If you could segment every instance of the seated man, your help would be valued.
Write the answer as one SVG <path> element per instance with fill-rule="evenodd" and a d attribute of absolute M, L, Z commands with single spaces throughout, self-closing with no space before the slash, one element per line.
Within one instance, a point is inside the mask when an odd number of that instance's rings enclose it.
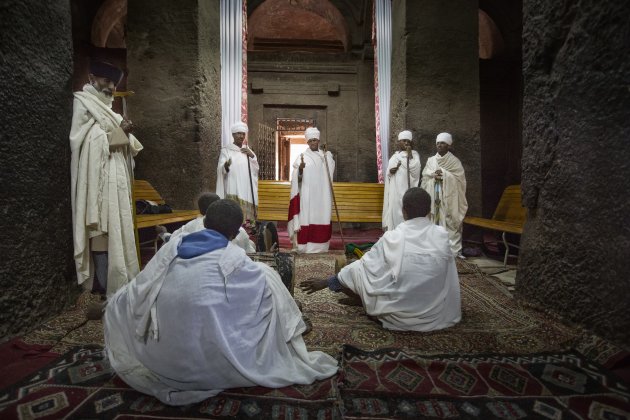
<path fill-rule="evenodd" d="M 232 200 L 221 199 L 208 206 L 203 231 L 175 236 L 163 246 L 137 277 L 109 300 L 104 317 L 106 351 L 112 367 L 124 381 L 137 390 L 156 397 L 165 404 L 182 405 L 198 402 L 229 388 L 260 385 L 274 388 L 297 384 L 306 384 L 335 375 L 338 365 L 334 358 L 321 352 L 308 352 L 301 336 L 306 327 L 296 304 L 275 271 L 263 263 L 253 263 L 243 250 L 230 242 L 237 234 L 244 217 L 240 206 Z"/>
<path fill-rule="evenodd" d="M 160 238 L 165 242 L 169 241 L 171 236 L 183 233 L 193 233 L 204 229 L 204 216 L 209 205 L 221 198 L 217 194 L 210 192 L 205 192 L 200 194 L 197 201 L 200 214 L 197 218 L 188 222 L 172 233 L 168 233 L 165 227 L 161 225 L 156 226 L 156 230 Z M 233 241 L 234 244 L 241 247 L 248 253 L 252 253 L 256 252 L 254 243 L 250 240 L 248 235 L 244 228 L 240 227 L 239 232 L 235 239 Z"/>
<path fill-rule="evenodd" d="M 335 292 L 342 291 L 351 296 L 358 295 L 368 315 L 377 318 L 386 329 L 397 330 L 428 331 L 442 329 L 455 325 L 461 318 L 460 287 L 455 261 L 449 246 L 448 232 L 442 227 L 435 225 L 426 217 L 430 210 L 431 198 L 423 188 L 415 187 L 407 190 L 403 197 L 403 217 L 405 221 L 392 230 L 386 232 L 372 248 L 360 259 L 341 269 L 339 273 L 329 279 L 315 279 L 302 282 L 299 286 L 309 294 L 327 287 Z"/>

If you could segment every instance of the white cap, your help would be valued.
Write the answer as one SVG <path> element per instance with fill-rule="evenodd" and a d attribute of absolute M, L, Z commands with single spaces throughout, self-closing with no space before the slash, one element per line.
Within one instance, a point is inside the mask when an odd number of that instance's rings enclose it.
<path fill-rule="evenodd" d="M 244 122 L 239 122 L 232 124 L 231 128 L 231 132 L 232 134 L 237 133 L 248 133 L 248 126 Z"/>
<path fill-rule="evenodd" d="M 449 146 L 452 145 L 453 139 L 452 141 L 452 136 L 448 133 L 444 132 L 439 134 L 438 134 L 436 138 L 436 143 L 441 142 L 443 142 L 449 145 Z"/>
<path fill-rule="evenodd" d="M 320 131 L 315 127 L 310 127 L 306 129 L 305 134 L 304 134 L 307 141 L 313 139 L 319 139 L 320 137 Z"/>
<path fill-rule="evenodd" d="M 403 130 L 405 131 L 401 131 L 398 135 L 398 140 L 412 140 L 412 132 L 408 130 Z"/>

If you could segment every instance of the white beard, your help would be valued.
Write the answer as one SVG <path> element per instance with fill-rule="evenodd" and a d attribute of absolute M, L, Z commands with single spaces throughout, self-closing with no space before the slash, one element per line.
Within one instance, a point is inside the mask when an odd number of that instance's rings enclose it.
<path fill-rule="evenodd" d="M 108 95 L 101 91 L 98 91 L 94 86 L 89 83 L 85 84 L 87 85 L 84 85 L 83 90 L 92 94 L 95 96 L 102 102 L 109 107 L 111 107 L 113 102 L 113 95 Z"/>

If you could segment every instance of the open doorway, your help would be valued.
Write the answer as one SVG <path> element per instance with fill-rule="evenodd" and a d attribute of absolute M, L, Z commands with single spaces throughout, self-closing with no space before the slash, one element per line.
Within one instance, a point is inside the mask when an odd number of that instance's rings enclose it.
<path fill-rule="evenodd" d="M 276 156 L 277 180 L 290 181 L 292 176 L 292 164 L 299 155 L 305 151 L 308 146 L 303 132 L 309 127 L 314 127 L 317 122 L 313 119 L 276 118 Z"/>

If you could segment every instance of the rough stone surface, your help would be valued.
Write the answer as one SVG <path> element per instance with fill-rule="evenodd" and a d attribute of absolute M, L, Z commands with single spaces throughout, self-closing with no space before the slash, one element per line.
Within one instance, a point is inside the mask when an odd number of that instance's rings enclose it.
<path fill-rule="evenodd" d="M 523 114 L 523 202 L 530 210 L 523 238 L 516 290 L 520 298 L 537 303 L 619 342 L 630 344 L 630 272 L 628 262 L 630 254 L 630 141 L 630 122 L 628 111 L 630 107 L 630 61 L 627 52 L 630 41 L 630 3 L 611 0 L 581 2 L 524 0 L 523 63 L 524 87 Z"/>
<path fill-rule="evenodd" d="M 139 0 L 128 3 L 128 88 L 137 93 L 129 101 L 129 114 L 136 127 L 135 133 L 145 148 L 137 158 L 136 178 L 148 179 L 173 208 L 195 208 L 194 199 L 201 191 L 216 188 L 216 167 L 220 145 L 220 82 L 219 1 L 181 0 L 175 8 L 169 0 Z"/>
<path fill-rule="evenodd" d="M 2 130 L 0 136 L 0 152 L 2 167 L 0 174 L 2 219 L 0 223 L 2 263 L 0 269 L 0 339 L 17 335 L 60 312 L 75 299 L 79 292 L 74 271 L 71 219 L 70 186 L 70 160 L 69 135 L 72 113 L 71 79 L 72 75 L 72 46 L 69 2 L 43 2 L 35 0 L 14 1 L 2 1 L 0 8 L 3 17 L 0 23 L 0 49 L 3 63 L 0 72 L 3 87 L 0 91 L 0 100 L 3 105 Z"/>
<path fill-rule="evenodd" d="M 394 0 L 393 5 L 393 29 L 394 51 L 392 65 L 393 82 L 391 139 L 395 139 L 399 130 L 408 129 L 414 133 L 414 147 L 420 154 L 424 165 L 428 157 L 435 154 L 435 138 L 438 133 L 446 131 L 453 135 L 453 153 L 461 160 L 466 172 L 467 184 L 468 214 L 477 215 L 481 213 L 481 183 L 479 91 L 478 32 L 478 10 L 477 1 L 463 2 L 454 7 L 449 3 L 438 0 Z"/>

